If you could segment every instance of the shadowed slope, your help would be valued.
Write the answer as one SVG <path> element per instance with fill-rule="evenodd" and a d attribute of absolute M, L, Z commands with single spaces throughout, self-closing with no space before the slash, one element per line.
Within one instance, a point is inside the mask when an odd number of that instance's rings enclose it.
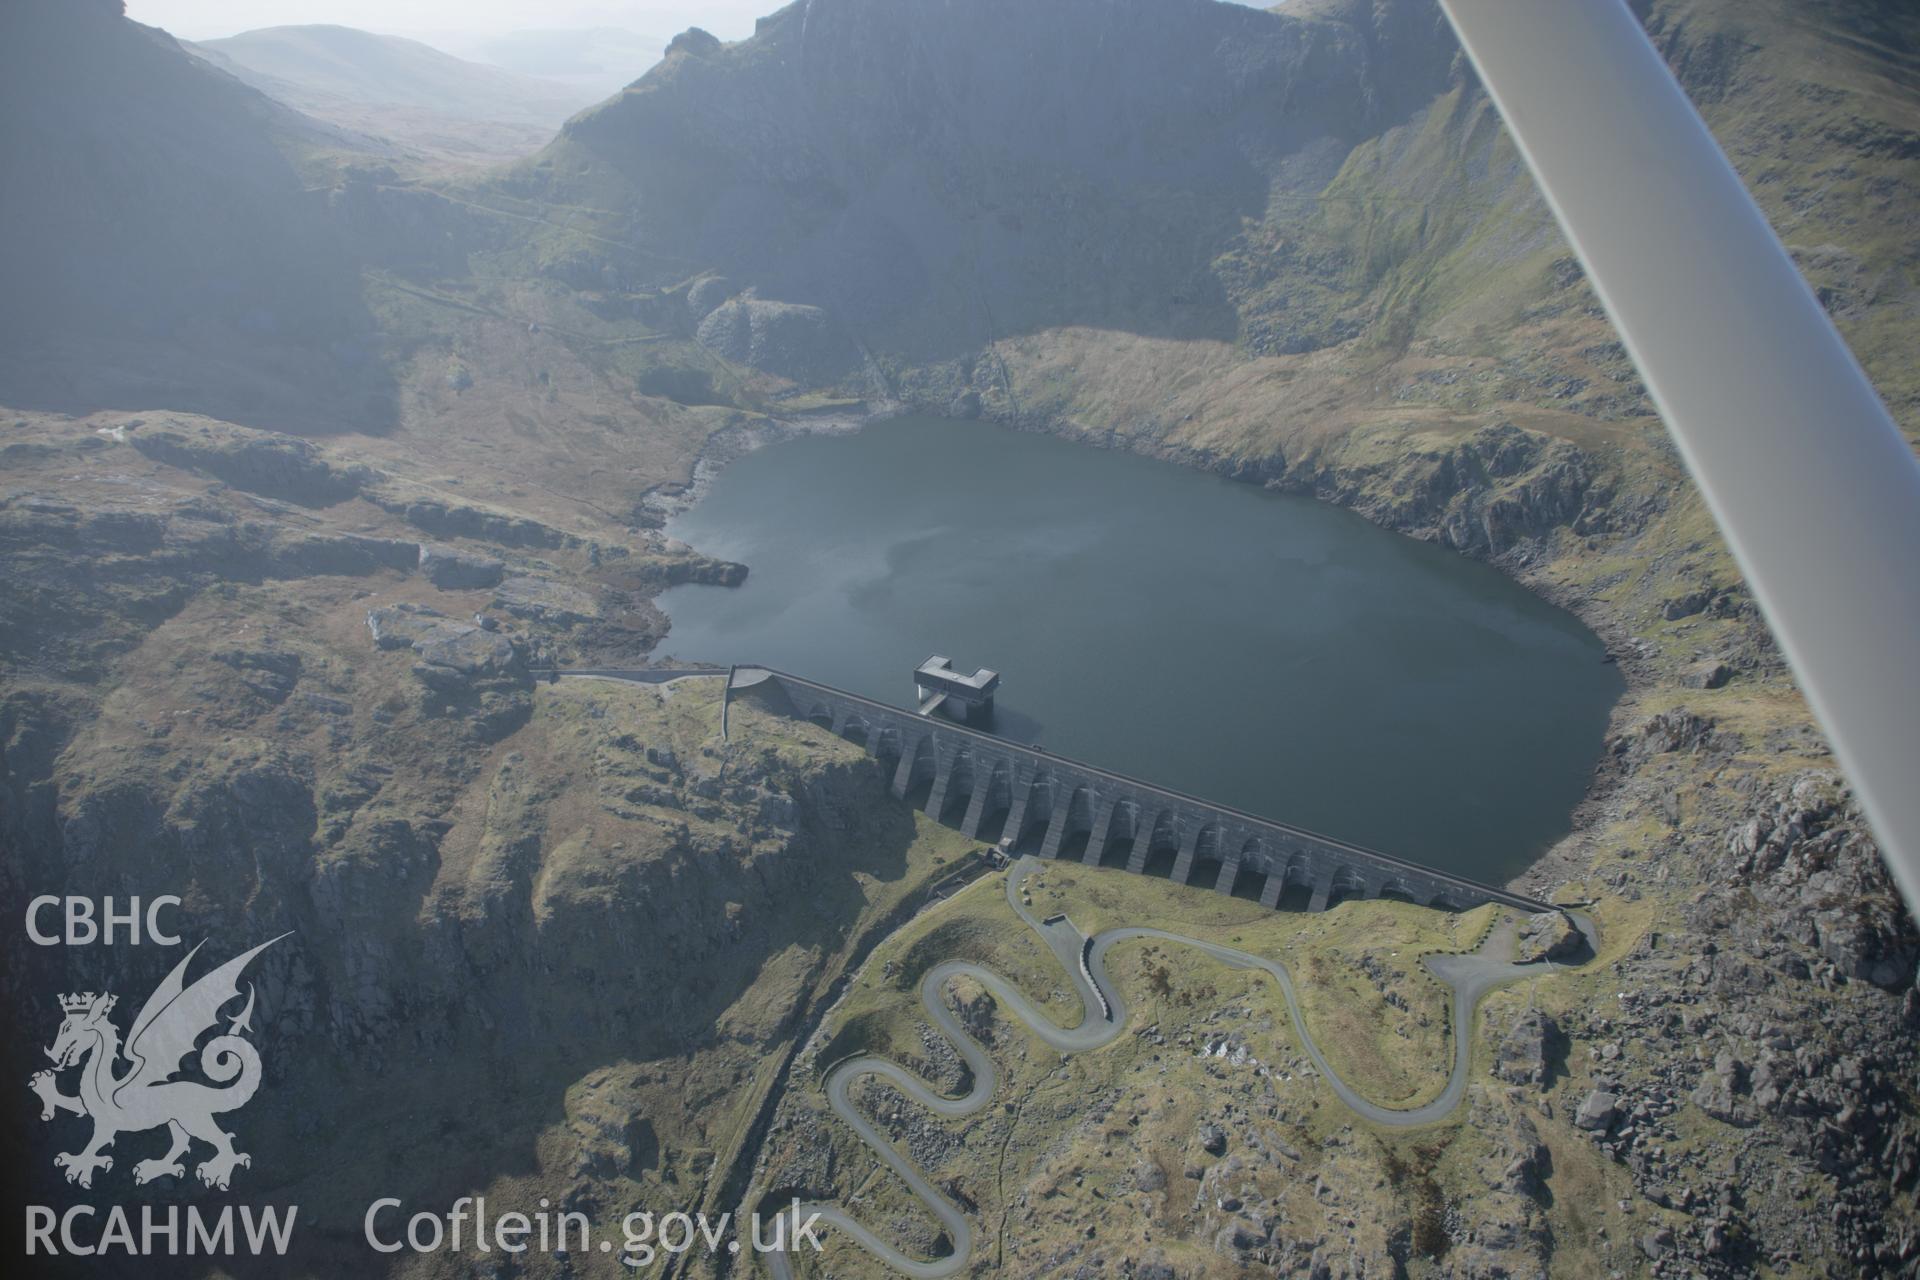
<path fill-rule="evenodd" d="M 86 409 L 109 405 L 221 409 L 238 413 L 284 396 L 291 414 L 311 418 L 306 401 L 347 399 L 357 416 L 379 420 L 378 386 L 347 344 L 365 326 L 348 254 L 324 224 L 322 203 L 304 188 L 286 151 L 351 141 L 260 95 L 187 53 L 164 33 L 124 20 L 116 2 L 19 0 L 0 11 L 0 153 L 6 156 L 7 179 L 0 193 L 0 347 L 0 400 L 17 406 Z"/>

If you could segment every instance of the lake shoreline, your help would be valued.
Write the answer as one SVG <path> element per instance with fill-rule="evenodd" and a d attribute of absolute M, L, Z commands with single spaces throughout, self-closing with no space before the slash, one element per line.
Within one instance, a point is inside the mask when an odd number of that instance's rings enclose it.
<path fill-rule="evenodd" d="M 1578 814 L 1592 799 L 1617 707 L 1631 692 L 1617 673 L 1581 679 L 1580 652 L 1590 653 L 1596 669 L 1610 637 L 1596 634 L 1578 611 L 1534 588 L 1526 606 L 1511 595 L 1514 572 L 1456 574 L 1432 551 L 1403 558 L 1363 529 L 1397 532 L 1372 519 L 1364 527 L 1298 514 L 1348 505 L 1314 501 L 1269 527 L 1266 504 L 1252 498 L 1194 508 L 1220 517 L 1196 522 L 1178 515 L 1196 492 L 1190 480 L 1163 491 L 1153 468 L 1101 467 L 1095 490 L 1129 511 L 1148 508 L 1169 511 L 1184 534 L 1165 549 L 1175 563 L 1213 562 L 1193 598 L 1160 602 L 1186 616 L 1205 612 L 1224 579 L 1248 583 L 1255 599 L 1304 601 L 1306 610 L 1262 606 L 1215 633 L 1213 660 L 1236 664 L 1254 660 L 1232 637 L 1324 666 L 1305 678 L 1286 669 L 1257 677 L 1275 686 L 1259 705 L 1283 707 L 1292 724 L 1319 726 L 1263 750 L 1272 725 L 1176 688 L 1141 707 L 1142 715 L 1195 705 L 1215 728 L 1174 756 L 1122 724 L 1100 730 L 1105 709 L 1058 691 L 1075 680 L 1052 656 L 1100 648 L 1102 631 L 1028 652 L 1015 665 L 1046 692 L 1010 709 L 1039 720 L 1049 747 L 1169 784 L 1494 882 L 1525 875 L 1579 830 Z M 915 451 L 928 446 L 977 457 L 957 482 L 965 493 L 987 492 L 998 479 L 1040 472 L 1044 514 L 1036 521 L 1033 479 L 1007 492 L 1007 530 L 1038 530 L 1055 516 L 1052 495 L 1062 494 L 1061 527 L 1104 529 L 1101 519 L 1132 527 L 1129 517 L 1093 513 L 1064 493 L 1076 473 L 1070 439 L 1044 450 L 956 447 L 950 434 L 923 445 L 908 434 L 874 450 L 803 452 L 787 464 L 759 466 L 704 522 L 676 523 L 671 536 L 709 551 L 721 546 L 761 577 L 751 603 L 660 604 L 673 623 L 659 651 L 714 660 L 774 661 L 891 701 L 898 690 L 861 684 L 903 640 L 955 652 L 1006 656 L 972 622 L 1004 606 L 993 594 L 1024 578 L 993 541 L 966 554 L 976 576 L 989 583 L 951 610 L 918 594 L 927 568 L 938 583 L 949 570 L 943 557 L 903 572 L 886 559 L 975 522 L 926 494 L 928 526 L 898 545 L 887 542 L 888 521 L 921 519 L 921 507 L 895 500 L 871 545 L 878 559 L 867 565 L 865 515 L 839 516 L 840 510 L 866 506 L 865 493 L 912 493 L 923 471 Z M 770 445 L 812 435 L 844 435 L 903 415 L 899 405 L 876 412 L 756 424 L 715 440 L 699 462 L 700 483 L 679 495 L 678 510 L 692 510 L 728 466 Z M 1108 588 L 1136 573 L 1144 584 L 1139 602 L 1166 596 L 1171 569 L 1135 534 L 1106 533 L 1093 573 Z M 839 624 L 818 610 L 847 605 L 847 582 L 905 598 L 869 613 L 851 660 L 821 638 Z M 787 552 L 796 530 L 818 531 L 821 553 L 855 568 L 820 571 Z M 1300 547 L 1302 556 L 1261 557 L 1252 573 L 1212 549 L 1275 546 Z M 1414 698 L 1377 698 L 1354 686 L 1360 670 L 1369 690 L 1377 672 L 1398 671 Z M 928 427 L 966 436 L 968 420 L 915 413 Z M 1436 592 L 1432 649 L 1422 619 L 1424 592 Z M 1189 464 L 1176 471 L 1247 482 L 1247 476 Z M 825 496 L 843 476 L 852 490 L 812 499 L 788 496 L 789 485 Z M 1055 598 L 1083 632 L 1073 587 Z M 1382 806 L 1366 790 L 1380 784 L 1406 799 Z M 1328 631 L 1363 637 L 1350 660 L 1345 642 L 1327 643 Z M 1036 572 L 1051 574 L 1086 549 L 1073 547 Z M 1032 731 L 1009 724 L 999 729 L 1014 741 L 1039 741 Z M 1366 586 L 1338 585 L 1358 565 Z M 1290 500 L 1313 496 L 1255 484 Z M 1433 675 L 1418 674 L 1427 660 L 1444 664 Z M 1298 759 L 1307 739 L 1316 743 L 1311 760 Z M 1535 764 L 1515 762 L 1536 743 Z M 1112 755 L 1100 753 L 1092 741 L 1114 742 Z M 1529 721 L 1525 707 L 1548 708 Z M 1065 435 L 1028 429 L 1014 435 Z M 1012 425 L 985 419 L 998 433 Z M 1038 578 L 1052 592 L 1060 579 Z M 725 541 L 736 528 L 745 542 Z"/>
<path fill-rule="evenodd" d="M 1600 752 L 1585 792 L 1569 814 L 1569 830 L 1503 883 L 1504 887 L 1547 899 L 1559 885 L 1586 880 L 1596 832 L 1612 817 L 1629 773 L 1605 747 L 1623 735 L 1643 716 L 1640 700 L 1662 686 L 1626 618 L 1592 592 L 1571 588 L 1549 577 L 1524 549 L 1493 556 L 1449 545 L 1450 552 L 1494 567 L 1517 585 L 1579 619 L 1603 644 L 1626 685 L 1610 710 Z M 1417 542 L 1438 543 L 1422 529 L 1388 518 L 1384 509 L 1350 500 L 1364 489 L 1365 476 L 1353 475 L 1345 485 L 1337 467 L 1331 485 L 1285 484 L 1238 459 L 1214 452 L 1167 446 L 1155 439 L 1113 432 L 1097 433 L 1057 418 L 1038 419 L 1022 415 L 998 425 L 1062 438 L 1094 448 L 1133 452 L 1254 486 L 1295 493 L 1359 515 L 1380 528 Z"/>
<path fill-rule="evenodd" d="M 904 406 L 890 401 L 857 412 L 835 411 L 786 417 L 772 416 L 730 424 L 709 434 L 691 464 L 688 483 L 671 490 L 657 487 L 642 495 L 637 507 L 664 524 L 694 507 L 709 491 L 721 472 L 734 461 L 768 446 L 804 436 L 850 434 L 911 411 Z"/>

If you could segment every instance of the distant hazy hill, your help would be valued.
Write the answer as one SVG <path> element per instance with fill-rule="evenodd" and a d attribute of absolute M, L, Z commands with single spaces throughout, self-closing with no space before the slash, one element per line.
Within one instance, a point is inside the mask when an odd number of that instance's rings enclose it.
<path fill-rule="evenodd" d="M 193 46 L 211 61 L 261 91 L 310 115 L 450 158 L 488 161 L 526 153 L 546 141 L 566 118 L 604 94 L 570 84 L 536 79 L 501 67 L 468 62 L 416 41 L 338 26 L 314 25 L 266 28 Z"/>
<path fill-rule="evenodd" d="M 615 28 L 523 30 L 488 38 L 470 52 L 490 63 L 526 75 L 575 86 L 595 99 L 606 97 L 641 77 L 660 60 L 668 42 L 664 37 Z"/>
<path fill-rule="evenodd" d="M 569 86 L 461 59 L 417 41 L 332 25 L 270 27 L 196 44 L 240 78 L 304 110 L 313 111 L 343 100 L 365 104 L 422 107 L 453 116 L 555 126 L 594 99 Z"/>

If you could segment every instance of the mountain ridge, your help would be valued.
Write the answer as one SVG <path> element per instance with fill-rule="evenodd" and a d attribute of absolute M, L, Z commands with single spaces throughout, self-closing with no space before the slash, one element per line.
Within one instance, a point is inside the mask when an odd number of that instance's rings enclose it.
<path fill-rule="evenodd" d="M 522 166 L 521 190 L 560 205 L 633 210 L 593 230 L 637 250 L 621 267 L 657 284 L 683 263 L 698 262 L 774 300 L 832 307 L 854 331 L 907 329 L 928 351 L 1060 319 L 1101 319 L 1211 331 L 1230 321 L 1206 270 L 1210 259 L 1269 204 L 1271 188 L 1304 193 L 1332 176 L 1326 151 L 1402 111 L 1423 80 L 1435 89 L 1451 69 L 1452 55 L 1373 69 L 1374 29 L 1295 21 L 1205 0 L 1133 8 L 1092 0 L 1041 9 L 999 3 L 913 14 L 858 0 L 820 0 L 769 15 L 752 38 L 729 47 L 684 36 L 663 63 L 618 97 L 570 122 L 546 153 Z M 1007 46 L 1076 50 L 1055 75 L 1025 76 L 1001 49 Z M 1084 88 L 1095 75 L 1129 87 L 1123 101 Z M 944 330 L 925 321 L 926 313 L 956 318 Z M 967 261 L 946 261 L 947 245 L 963 246 Z"/>

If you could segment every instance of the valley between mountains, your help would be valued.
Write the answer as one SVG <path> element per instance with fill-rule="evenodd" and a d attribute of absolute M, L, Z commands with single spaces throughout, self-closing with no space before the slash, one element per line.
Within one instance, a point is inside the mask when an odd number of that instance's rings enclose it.
<path fill-rule="evenodd" d="M 1002 1074 L 992 1107 L 943 1119 L 869 1078 L 850 1098 L 972 1221 L 975 1274 L 1054 1276 L 1898 1276 L 1919 1259 L 1916 936 L 1831 757 L 1627 360 L 1435 6 L 1422 0 L 1296 0 L 1270 12 L 1197 0 L 800 1 L 732 45 L 696 30 L 532 155 L 490 169 L 455 168 L 266 96 L 102 0 L 19 0 L 0 19 L 0 887 L 16 921 L 34 894 L 182 895 L 182 932 L 224 956 L 293 929 L 258 965 L 263 1092 L 242 1116 L 253 1196 L 301 1205 L 302 1244 L 281 1275 L 626 1275 L 617 1256 L 524 1256 L 503 1272 L 447 1255 L 369 1259 L 358 1228 L 368 1201 L 555 1203 L 612 1224 L 632 1208 L 739 1211 L 751 1190 L 845 1203 L 910 1255 L 936 1254 L 942 1227 L 827 1107 L 822 1081 L 849 1054 L 881 1053 L 953 1095 L 968 1069 L 917 1012 L 921 977 L 954 958 L 993 968 L 1063 1026 L 1078 1002 L 993 880 L 933 900 L 976 845 L 892 799 L 881 766 L 823 729 L 738 700 L 723 738 L 716 689 L 537 679 L 548 665 L 630 666 L 679 656 L 655 597 L 677 583 L 738 584 L 750 571 L 662 531 L 716 467 L 769 439 L 914 410 L 1132 450 L 1350 508 L 1387 529 L 1493 563 L 1600 634 L 1628 681 L 1575 829 L 1514 883 L 1532 896 L 1588 905 L 1602 943 L 1587 966 L 1496 991 L 1457 1028 L 1421 956 L 1477 948 L 1492 920 L 1363 901 L 1310 917 L 1109 870 L 1050 864 L 1031 887 L 1036 917 L 1063 911 L 1088 932 L 1143 920 L 1286 962 L 1309 1030 L 1343 1080 L 1384 1106 L 1437 1096 L 1457 1035 L 1473 1062 L 1461 1110 L 1428 1128 L 1393 1132 L 1344 1111 L 1309 1063 L 1267 978 L 1137 938 L 1111 960 L 1133 1020 L 1109 1049 L 1061 1055 L 963 976 L 946 998 Z M 1642 0 L 1635 7 L 1910 436 L 1920 432 L 1920 18 L 1890 2 Z M 151 991 L 175 956 L 37 948 L 10 930 L 2 963 L 14 1079 L 43 1067 L 59 991 Z M 1 1116 L 25 1199 L 67 1203 L 49 1132 L 25 1092 Z M 674 1275 L 742 1275 L 756 1263 L 690 1256 Z M 813 1275 L 888 1274 L 850 1246 Z"/>

